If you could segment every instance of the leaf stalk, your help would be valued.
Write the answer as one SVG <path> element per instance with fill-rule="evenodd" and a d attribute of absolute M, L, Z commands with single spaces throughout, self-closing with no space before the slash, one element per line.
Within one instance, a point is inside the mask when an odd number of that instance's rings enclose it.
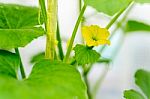
<path fill-rule="evenodd" d="M 83 17 L 85 11 L 87 7 L 87 6 L 88 5 L 84 4 L 83 8 L 82 8 L 79 16 L 77 21 L 75 25 L 75 27 L 73 31 L 69 45 L 68 49 L 67 50 L 66 56 L 65 56 L 63 61 L 65 62 L 69 62 L 68 61 L 72 48 L 74 42 L 77 32 L 78 29 L 81 21 Z"/>

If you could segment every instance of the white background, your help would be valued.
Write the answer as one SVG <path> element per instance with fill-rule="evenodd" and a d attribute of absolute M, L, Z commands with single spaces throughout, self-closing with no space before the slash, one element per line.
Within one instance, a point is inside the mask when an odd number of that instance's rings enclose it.
<path fill-rule="evenodd" d="M 126 36 L 125 39 L 124 44 L 123 42 L 122 47 L 116 56 L 116 57 L 111 64 L 109 71 L 100 88 L 97 97 L 97 99 L 123 99 L 123 91 L 124 89 L 137 88 L 134 83 L 134 78 L 133 80 L 134 73 L 138 68 L 150 69 L 150 34 L 147 32 L 140 32 L 132 34 Z M 68 40 L 70 37 L 75 23 L 78 15 L 78 4 L 77 0 L 59 0 L 59 14 L 60 28 L 64 42 Z M 22 57 L 24 61 L 23 61 L 27 75 L 29 75 L 31 68 L 29 62 L 32 55 L 45 50 L 45 39 L 46 38 L 42 37 L 36 40 L 35 40 L 24 48 L 20 48 Z M 148 24 L 150 24 L 150 5 L 146 4 L 144 5 L 136 4 L 130 13 L 128 17 L 129 19 L 140 20 Z M 94 12 L 94 15 L 88 19 L 86 24 L 90 25 L 91 24 L 98 24 L 102 26 L 102 27 L 106 25 L 109 21 L 109 17 L 101 16 L 103 15 Z M 102 72 L 103 68 L 104 70 L 104 65 L 96 64 L 89 76 L 89 79 L 91 83 L 92 86 L 96 80 Z M 11 3 L 17 3 L 21 4 L 34 6 L 38 6 L 38 0 L 0 0 L 0 2 Z M 80 30 L 77 37 L 76 42 L 80 42 Z M 88 15 L 93 14 L 89 8 L 85 15 Z M 104 57 L 109 55 L 111 51 L 108 50 L 108 51 L 104 53 Z M 118 41 L 114 39 L 114 41 L 109 48 L 115 44 L 115 42 L 119 42 Z M 64 43 L 64 47 L 65 49 L 65 45 Z"/>

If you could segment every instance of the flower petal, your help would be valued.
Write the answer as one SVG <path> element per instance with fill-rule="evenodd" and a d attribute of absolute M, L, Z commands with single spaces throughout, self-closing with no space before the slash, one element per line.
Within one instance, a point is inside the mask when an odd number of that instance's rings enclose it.
<path fill-rule="evenodd" d="M 82 29 L 82 34 L 85 41 L 88 47 L 89 46 L 95 46 L 107 44 L 110 45 L 110 41 L 106 39 L 108 38 L 110 34 L 108 30 L 105 28 L 101 28 L 97 25 L 92 25 L 90 26 L 83 26 Z"/>

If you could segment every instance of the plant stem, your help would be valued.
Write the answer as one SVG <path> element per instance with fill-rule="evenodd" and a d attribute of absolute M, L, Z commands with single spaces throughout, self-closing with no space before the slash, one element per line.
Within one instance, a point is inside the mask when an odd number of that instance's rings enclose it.
<path fill-rule="evenodd" d="M 89 83 L 87 77 L 87 75 L 84 75 L 84 80 L 86 84 L 87 88 L 87 91 L 88 99 L 92 99 L 92 95 L 91 95 Z"/>
<path fill-rule="evenodd" d="M 65 56 L 63 61 L 66 62 L 68 62 L 68 59 L 70 55 L 74 41 L 75 37 L 77 33 L 78 28 L 82 19 L 82 18 L 87 6 L 85 5 L 84 5 L 81 11 L 77 21 L 74 29 L 72 35 L 69 45 L 68 49 L 67 50 L 66 56 Z"/>
<path fill-rule="evenodd" d="M 117 27 L 114 30 L 109 38 L 110 41 L 114 36 L 116 32 L 115 31 L 121 26 L 120 23 L 123 23 L 126 19 L 130 11 L 132 9 L 134 2 L 131 2 L 128 7 L 126 8 L 127 10 L 126 13 L 124 15 L 121 21 L 119 22 L 119 24 L 117 23 Z M 111 26 L 110 25 L 112 25 L 112 23 L 114 23 L 114 20 L 117 20 L 117 16 L 122 14 L 120 14 L 121 12 L 123 13 L 125 11 L 125 9 L 123 9 L 124 11 L 122 12 L 122 10 L 118 13 L 118 15 L 115 16 L 114 19 L 111 20 L 110 23 L 105 27 L 109 29 Z M 100 51 L 102 53 L 106 47 L 106 46 L 102 46 L 101 50 Z M 128 8 L 128 9 L 127 8 Z"/>
<path fill-rule="evenodd" d="M 96 62 L 100 63 L 110 63 L 111 61 L 111 59 L 101 59 Z"/>
<path fill-rule="evenodd" d="M 120 10 L 113 18 L 106 27 L 108 29 L 113 25 L 120 16 L 130 5 L 131 3 L 132 5 L 132 1 L 128 6 Z"/>
<path fill-rule="evenodd" d="M 44 23 L 48 22 L 47 21 L 47 16 L 46 11 L 45 0 L 39 0 L 40 10 L 42 10 L 38 12 L 41 12 L 44 20 Z M 45 23 L 45 27 L 46 29 L 46 25 Z"/>
<path fill-rule="evenodd" d="M 79 9 L 81 13 L 82 7 L 82 0 L 79 0 Z"/>
<path fill-rule="evenodd" d="M 15 51 L 18 56 L 19 56 L 20 62 L 20 69 L 22 77 L 22 79 L 26 78 L 26 77 L 23 65 L 21 58 L 20 53 L 18 48 L 15 48 Z"/>
<path fill-rule="evenodd" d="M 84 75 L 87 76 L 88 76 L 88 74 L 92 66 L 92 64 L 89 64 L 87 68 L 85 69 L 84 70 Z"/>
<path fill-rule="evenodd" d="M 59 25 L 59 21 L 57 24 L 57 38 L 58 44 L 59 56 L 62 61 L 64 57 L 64 55 L 62 46 L 62 42 L 60 34 Z"/>
<path fill-rule="evenodd" d="M 48 8 L 47 13 L 47 19 L 46 26 L 47 26 L 46 30 L 47 34 L 46 32 L 47 36 L 46 47 L 45 58 L 47 59 L 54 60 L 55 56 L 56 39 L 57 22 L 57 2 L 58 4 L 57 0 L 47 0 L 47 4 Z"/>

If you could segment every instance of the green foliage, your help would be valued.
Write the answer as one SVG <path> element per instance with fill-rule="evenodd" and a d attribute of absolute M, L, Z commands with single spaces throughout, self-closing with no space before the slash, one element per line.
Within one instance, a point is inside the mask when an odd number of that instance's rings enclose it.
<path fill-rule="evenodd" d="M 78 63 L 78 64 L 83 65 L 91 63 L 97 62 L 100 57 L 100 54 L 91 48 L 88 47 L 83 45 L 77 44 L 74 49 L 75 53 L 75 58 Z"/>
<path fill-rule="evenodd" d="M 150 0 L 135 0 L 136 2 L 141 3 L 150 3 Z"/>
<path fill-rule="evenodd" d="M 127 99 L 146 99 L 138 92 L 133 90 L 129 90 L 124 92 L 124 97 Z"/>
<path fill-rule="evenodd" d="M 40 27 L 38 28 L 34 26 L 37 25 L 38 25 L 38 8 L 33 7 L 29 7 L 17 5 L 7 4 L 0 4 L 0 48 L 3 49 L 9 49 L 14 48 L 23 47 L 32 41 L 33 39 L 43 35 L 44 34 L 44 30 Z"/>
<path fill-rule="evenodd" d="M 39 29 L 34 28 L 30 29 L 0 29 L 0 48 L 3 49 L 10 49 L 14 48 L 23 47 L 32 41 L 33 39 L 43 35 L 44 31 L 43 33 L 43 29 Z"/>
<path fill-rule="evenodd" d="M 137 71 L 135 75 L 135 79 L 136 85 L 138 85 L 140 88 L 148 98 L 149 99 L 150 99 L 150 72 L 142 70 L 138 70 L 140 71 Z"/>
<path fill-rule="evenodd" d="M 127 23 L 126 28 L 126 32 L 130 32 L 139 31 L 150 31 L 150 25 L 140 22 L 132 20 L 129 20 Z"/>
<path fill-rule="evenodd" d="M 45 4 L 45 0 L 39 0 L 41 7 L 41 13 L 38 8 L 11 4 L 0 4 L 0 49 L 4 49 L 0 51 L 0 99 L 59 99 L 88 99 L 86 86 L 82 80 L 81 76 L 77 69 L 73 66 L 68 64 L 57 61 L 44 60 L 44 53 L 38 54 L 32 58 L 31 63 L 35 63 L 32 71 L 28 78 L 22 80 L 18 80 L 20 71 L 19 73 L 20 59 L 18 55 L 20 55 L 4 50 L 11 49 L 25 46 L 29 43 L 34 39 L 40 36 L 44 35 L 44 29 L 38 25 L 47 22 L 47 16 Z M 95 8 L 98 11 L 112 16 L 113 15 L 120 11 L 122 11 L 117 17 L 117 19 L 120 15 L 129 4 L 133 0 L 86 0 L 86 4 Z M 91 63 L 100 62 L 100 63 L 105 62 L 110 62 L 110 60 L 104 59 L 100 59 L 100 54 L 93 49 L 93 47 L 89 47 L 82 45 L 78 44 L 74 49 L 75 53 L 75 60 L 71 61 L 72 65 L 77 61 L 78 65 L 83 65 Z M 148 99 L 150 99 L 150 73 L 146 71 L 140 70 L 135 74 L 136 83 L 140 88 Z M 138 30 L 150 31 L 150 26 L 146 24 L 134 21 L 128 21 L 127 32 L 134 31 L 140 31 Z M 66 62 L 69 57 L 75 36 L 79 25 L 85 10 L 87 5 L 85 5 L 81 11 L 81 12 L 73 32 L 72 41 L 70 44 L 69 50 L 67 51 L 66 58 L 64 62 Z M 125 91 L 124 96 L 127 99 L 145 99 L 139 92 L 132 90 L 128 90 L 130 91 Z M 150 0 L 136 0 L 137 2 L 142 3 L 148 3 Z M 62 61 L 63 58 L 63 52 L 61 47 L 60 53 L 60 57 Z M 58 41 L 61 41 L 60 34 L 58 34 Z M 61 42 L 59 42 L 59 48 L 61 46 Z M 116 19 L 111 22 L 114 23 Z"/>
<path fill-rule="evenodd" d="M 76 69 L 75 67 L 68 65 L 64 63 L 56 62 L 50 62 L 50 60 L 43 60 L 36 64 L 35 65 L 31 74 L 28 79 L 25 79 L 21 81 L 14 79 L 10 76 L 5 76 L 0 74 L 0 99 L 20 99 L 20 97 L 23 99 L 77 99 L 87 99 L 86 88 L 85 84 L 83 82 L 79 73 Z"/>
<path fill-rule="evenodd" d="M 45 58 L 45 52 L 42 52 L 37 54 L 32 57 L 30 63 L 35 63 Z"/>
<path fill-rule="evenodd" d="M 150 0 L 84 0 L 86 4 L 96 9 L 97 11 L 102 12 L 111 16 L 118 12 L 122 9 L 128 6 L 130 2 L 134 1 L 138 3 L 150 3 Z"/>
<path fill-rule="evenodd" d="M 148 99 L 150 99 L 150 72 L 143 70 L 138 70 L 135 75 L 135 79 L 136 85 L 138 85 Z M 132 90 L 128 90 L 130 91 L 125 91 L 124 95 L 126 99 L 145 99 L 139 92 Z"/>
<path fill-rule="evenodd" d="M 0 75 L 7 75 L 12 77 L 17 78 L 17 74 L 20 63 L 19 58 L 16 54 L 6 51 L 2 50 L 0 50 Z"/>
<path fill-rule="evenodd" d="M 128 6 L 129 4 L 132 0 L 85 0 L 86 3 L 90 6 L 91 6 L 97 10 L 97 11 L 102 12 L 104 13 L 112 16 L 113 15 L 122 9 Z"/>

